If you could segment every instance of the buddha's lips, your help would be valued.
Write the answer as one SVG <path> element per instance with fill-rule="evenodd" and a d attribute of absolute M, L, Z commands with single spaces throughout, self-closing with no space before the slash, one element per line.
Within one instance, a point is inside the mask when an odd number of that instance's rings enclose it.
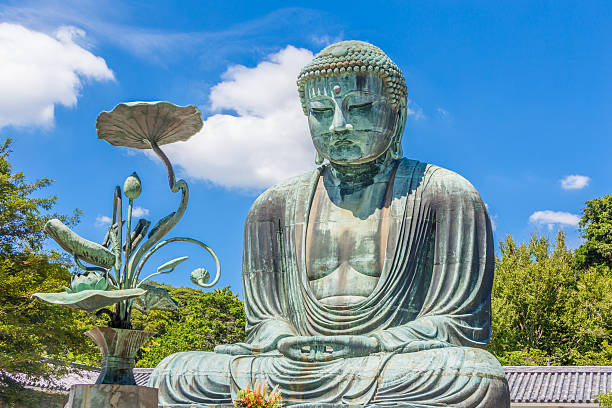
<path fill-rule="evenodd" d="M 348 139 L 339 139 L 332 142 L 332 146 L 340 145 L 345 144 L 353 144 L 354 142 Z"/>

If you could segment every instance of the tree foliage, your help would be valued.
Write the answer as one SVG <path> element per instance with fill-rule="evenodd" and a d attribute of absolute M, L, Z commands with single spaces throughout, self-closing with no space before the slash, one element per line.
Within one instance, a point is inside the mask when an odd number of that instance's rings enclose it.
<path fill-rule="evenodd" d="M 505 365 L 612 365 L 612 272 L 606 265 L 591 266 L 586 269 L 578 268 L 571 250 L 566 247 L 564 233 L 560 230 L 553 245 L 548 238 L 533 234 L 529 243 L 516 244 L 510 235 L 500 245 L 501 256 L 496 261 L 496 273 L 492 295 L 492 337 L 488 348 Z"/>
<path fill-rule="evenodd" d="M 31 298 L 32 293 L 39 292 L 59 291 L 67 284 L 69 277 L 67 260 L 56 253 L 42 250 L 45 236 L 41 229 L 47 220 L 58 215 L 49 213 L 55 202 L 55 197 L 38 198 L 33 196 L 37 191 L 49 185 L 52 181 L 44 178 L 28 185 L 22 172 L 14 173 L 8 160 L 10 139 L 0 146 L 0 305 L 0 365 L 3 371 L 0 376 L 0 400 L 11 401 L 19 397 L 5 373 L 19 374 L 44 378 L 65 368 L 62 362 L 70 351 L 78 353 L 86 352 L 93 347 L 84 340 L 77 321 L 87 320 L 87 314 L 69 309 L 60 309 Z M 78 212 L 72 218 L 60 217 L 67 222 L 77 222 Z"/>
<path fill-rule="evenodd" d="M 612 393 L 608 393 L 606 394 L 600 394 L 596 396 L 596 401 L 599 402 L 599 406 L 603 408 L 612 408 Z"/>
<path fill-rule="evenodd" d="M 143 329 L 155 330 L 160 333 L 143 347 L 143 354 L 137 365 L 141 367 L 154 367 L 164 358 L 173 353 L 193 350 L 212 351 L 216 345 L 240 342 L 245 340 L 245 316 L 243 302 L 227 287 L 223 289 L 218 289 L 211 293 L 206 293 L 199 290 L 188 288 L 176 288 L 164 286 L 169 292 L 172 297 L 178 300 L 180 308 L 176 311 L 170 312 L 156 312 L 156 315 L 149 315 Z"/>
<path fill-rule="evenodd" d="M 612 195 L 607 195 L 586 202 L 586 206 L 582 211 L 582 217 L 579 224 L 583 233 L 583 237 L 586 241 L 576 252 L 576 262 L 578 267 L 583 269 L 593 266 L 606 266 L 612 269 Z"/>
<path fill-rule="evenodd" d="M 530 243 L 517 244 L 509 235 L 500 245 L 501 258 L 497 258 L 494 285 L 492 295 L 492 339 L 488 348 L 505 364 L 513 365 L 523 359 L 535 365 L 557 363 L 563 351 L 556 349 L 568 340 L 569 328 L 565 315 L 565 304 L 572 295 L 576 284 L 576 274 L 572 267 L 572 252 L 565 246 L 564 234 L 560 232 L 551 251 L 548 238 L 532 235 Z"/>

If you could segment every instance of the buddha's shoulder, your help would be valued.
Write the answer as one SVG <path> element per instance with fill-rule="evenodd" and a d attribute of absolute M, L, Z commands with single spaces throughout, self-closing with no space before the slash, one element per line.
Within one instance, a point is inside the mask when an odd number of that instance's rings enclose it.
<path fill-rule="evenodd" d="M 261 215 L 282 211 L 288 199 L 298 199 L 299 195 L 309 194 L 319 174 L 319 170 L 315 169 L 305 173 L 282 181 L 270 187 L 258 196 L 252 206 L 250 212 L 253 216 L 256 212 Z"/>
<path fill-rule="evenodd" d="M 403 178 L 414 180 L 426 191 L 437 193 L 477 193 L 475 188 L 466 178 L 455 172 L 437 165 L 416 160 L 404 158 L 401 161 L 398 168 L 396 179 Z"/>

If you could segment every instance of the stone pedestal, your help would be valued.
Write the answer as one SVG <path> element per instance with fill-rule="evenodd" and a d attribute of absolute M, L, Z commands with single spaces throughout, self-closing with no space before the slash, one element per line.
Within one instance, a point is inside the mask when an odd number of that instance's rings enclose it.
<path fill-rule="evenodd" d="M 158 390 L 154 388 L 132 385 L 104 384 L 92 384 L 90 385 L 73 385 L 70 390 L 68 403 L 65 408 L 99 408 L 103 407 L 112 408 L 158 408 Z"/>

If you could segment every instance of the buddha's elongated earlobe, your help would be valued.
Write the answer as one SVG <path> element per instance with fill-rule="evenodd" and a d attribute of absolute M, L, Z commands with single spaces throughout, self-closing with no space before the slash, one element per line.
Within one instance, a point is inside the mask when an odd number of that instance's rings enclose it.
<path fill-rule="evenodd" d="M 324 160 L 323 156 L 317 151 L 316 153 L 315 160 L 315 164 L 318 165 L 319 165 L 323 164 Z"/>
<path fill-rule="evenodd" d="M 401 143 L 402 137 L 405 129 L 407 113 L 406 102 L 405 100 L 400 100 L 400 107 L 398 113 L 399 114 L 397 126 L 395 132 L 394 138 L 389 149 L 391 155 L 393 159 L 398 160 L 403 157 L 403 151 Z"/>
<path fill-rule="evenodd" d="M 403 152 L 402 148 L 401 143 L 399 140 L 395 140 L 392 144 L 390 148 L 390 152 L 393 159 L 398 160 L 402 158 L 403 156 Z"/>

